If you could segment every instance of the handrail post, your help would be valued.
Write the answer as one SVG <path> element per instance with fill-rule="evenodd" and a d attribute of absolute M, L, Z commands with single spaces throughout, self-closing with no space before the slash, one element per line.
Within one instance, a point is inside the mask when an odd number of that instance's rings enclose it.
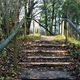
<path fill-rule="evenodd" d="M 0 50 L 0 54 L 2 54 L 2 50 Z"/>
<path fill-rule="evenodd" d="M 67 18 L 65 18 L 64 26 L 65 30 L 65 38 L 66 36 L 65 43 L 69 42 L 68 41 L 68 25 Z"/>
<path fill-rule="evenodd" d="M 17 48 L 17 36 L 15 36 L 14 39 L 13 44 L 14 42 L 14 69 L 17 73 L 17 53 L 18 55 L 17 51 L 18 53 Z"/>
<path fill-rule="evenodd" d="M 64 36 L 64 21 L 62 21 L 61 24 L 61 35 Z"/>

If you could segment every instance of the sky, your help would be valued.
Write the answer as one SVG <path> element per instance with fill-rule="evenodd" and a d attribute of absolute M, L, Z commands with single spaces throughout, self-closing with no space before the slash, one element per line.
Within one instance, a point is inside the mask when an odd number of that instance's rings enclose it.
<path fill-rule="evenodd" d="M 38 14 L 40 11 L 38 7 L 40 5 L 40 2 L 41 0 L 35 0 L 35 1 L 38 1 L 38 4 L 37 5 L 35 5 L 36 8 L 33 10 L 33 15 L 36 15 L 34 18 L 37 20 L 39 20 L 40 19 L 40 14 Z M 23 18 L 25 14 L 25 10 L 23 6 L 20 12 L 19 21 L 21 21 Z M 37 30 L 37 29 L 40 29 L 40 27 L 39 24 L 35 22 L 34 24 L 35 25 L 35 28 Z M 33 21 L 31 22 L 31 27 L 30 27 L 30 30 L 33 30 Z M 36 13 L 34 14 L 34 13 Z M 36 14 L 37 14 L 37 15 Z"/>

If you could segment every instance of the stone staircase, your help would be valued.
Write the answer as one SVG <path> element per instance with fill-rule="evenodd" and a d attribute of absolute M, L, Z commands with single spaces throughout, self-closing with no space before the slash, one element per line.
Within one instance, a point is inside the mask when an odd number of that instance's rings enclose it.
<path fill-rule="evenodd" d="M 20 69 L 20 77 L 22 80 L 33 79 L 47 79 L 62 80 L 75 80 L 73 76 L 71 76 L 71 69 L 72 71 L 71 66 L 73 65 L 72 60 L 70 56 L 70 54 L 68 50 L 69 49 L 68 46 L 67 47 L 64 43 L 64 41 L 51 41 L 47 40 L 43 39 L 45 40 L 41 40 L 27 41 L 29 42 L 25 41 L 24 43 L 20 48 L 20 53 L 18 57 L 19 63 L 18 61 L 18 65 Z"/>

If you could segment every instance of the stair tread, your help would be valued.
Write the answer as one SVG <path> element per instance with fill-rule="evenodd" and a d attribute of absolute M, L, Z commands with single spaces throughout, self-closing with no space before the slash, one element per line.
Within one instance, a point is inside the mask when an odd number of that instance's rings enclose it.
<path fill-rule="evenodd" d="M 27 70 L 30 71 L 30 74 L 29 73 L 30 79 L 35 79 L 36 76 L 38 76 L 38 78 L 43 79 L 55 79 L 62 78 L 66 79 L 64 78 L 73 79 L 73 75 L 72 77 L 68 72 L 60 71 L 47 71 L 41 72 L 43 71 L 38 71 L 34 69 L 34 70 L 31 71 L 32 70 Z M 35 75 L 34 73 L 35 71 Z M 27 75 L 26 74 L 26 76 L 27 76 Z"/>
<path fill-rule="evenodd" d="M 32 45 L 28 44 L 24 44 L 23 46 L 27 46 L 28 45 L 33 46 L 37 47 L 36 46 L 40 47 L 44 46 L 47 47 L 45 46 L 54 47 L 58 47 L 56 46 L 63 47 L 67 47 L 67 46 L 63 44 L 61 45 L 56 45 L 58 44 L 55 45 L 51 43 L 52 44 L 30 44 Z"/>
<path fill-rule="evenodd" d="M 66 50 L 23 50 L 21 51 L 26 53 L 27 52 L 54 52 L 61 53 L 65 53 L 69 51 Z"/>
<path fill-rule="evenodd" d="M 39 78 L 40 79 L 54 79 L 56 80 L 56 78 L 61 78 L 60 80 L 62 79 L 63 80 L 63 78 L 66 79 L 66 78 L 71 80 L 75 80 L 73 78 L 73 76 L 71 76 L 70 68 L 73 63 L 72 59 L 71 59 L 69 51 L 68 46 L 64 44 L 65 40 L 64 42 L 58 41 L 52 41 L 54 40 L 50 41 L 46 40 L 46 41 L 44 40 L 40 41 L 42 40 L 37 40 L 36 42 L 35 40 L 31 42 L 26 43 L 28 42 L 24 42 L 24 44 L 20 47 L 21 51 L 20 49 L 21 52 L 19 60 L 20 58 L 20 60 L 18 64 L 21 70 L 24 71 L 23 74 L 26 70 L 26 72 L 29 71 L 30 73 L 28 77 L 30 77 L 30 79 L 34 79 L 34 77 L 40 77 Z M 25 76 L 27 76 L 26 74 Z M 37 79 L 39 79 L 37 78 L 35 78 Z"/>
<path fill-rule="evenodd" d="M 26 58 L 42 58 L 46 59 L 47 58 L 52 59 L 50 58 L 56 59 L 54 58 L 61 59 L 70 58 L 70 56 L 29 56 Z"/>
<path fill-rule="evenodd" d="M 73 62 L 29 62 L 31 63 L 23 62 L 19 62 L 19 64 L 29 64 L 36 65 L 45 64 L 50 65 L 48 64 L 53 65 L 68 65 L 72 63 Z"/>

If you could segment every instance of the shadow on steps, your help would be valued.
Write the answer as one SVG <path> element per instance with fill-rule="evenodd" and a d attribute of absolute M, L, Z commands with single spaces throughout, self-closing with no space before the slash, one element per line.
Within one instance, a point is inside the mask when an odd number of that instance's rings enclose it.
<path fill-rule="evenodd" d="M 71 80 L 73 79 L 63 78 L 60 78 L 56 79 L 51 79 L 54 80 Z M 20 80 L 29 80 L 27 78 L 23 78 Z M 37 79 L 40 80 L 45 80 L 43 79 Z M 47 78 L 46 80 L 48 80 Z"/>
<path fill-rule="evenodd" d="M 56 79 L 52 79 L 55 80 L 70 80 L 72 79 L 64 78 L 60 78 Z"/>

